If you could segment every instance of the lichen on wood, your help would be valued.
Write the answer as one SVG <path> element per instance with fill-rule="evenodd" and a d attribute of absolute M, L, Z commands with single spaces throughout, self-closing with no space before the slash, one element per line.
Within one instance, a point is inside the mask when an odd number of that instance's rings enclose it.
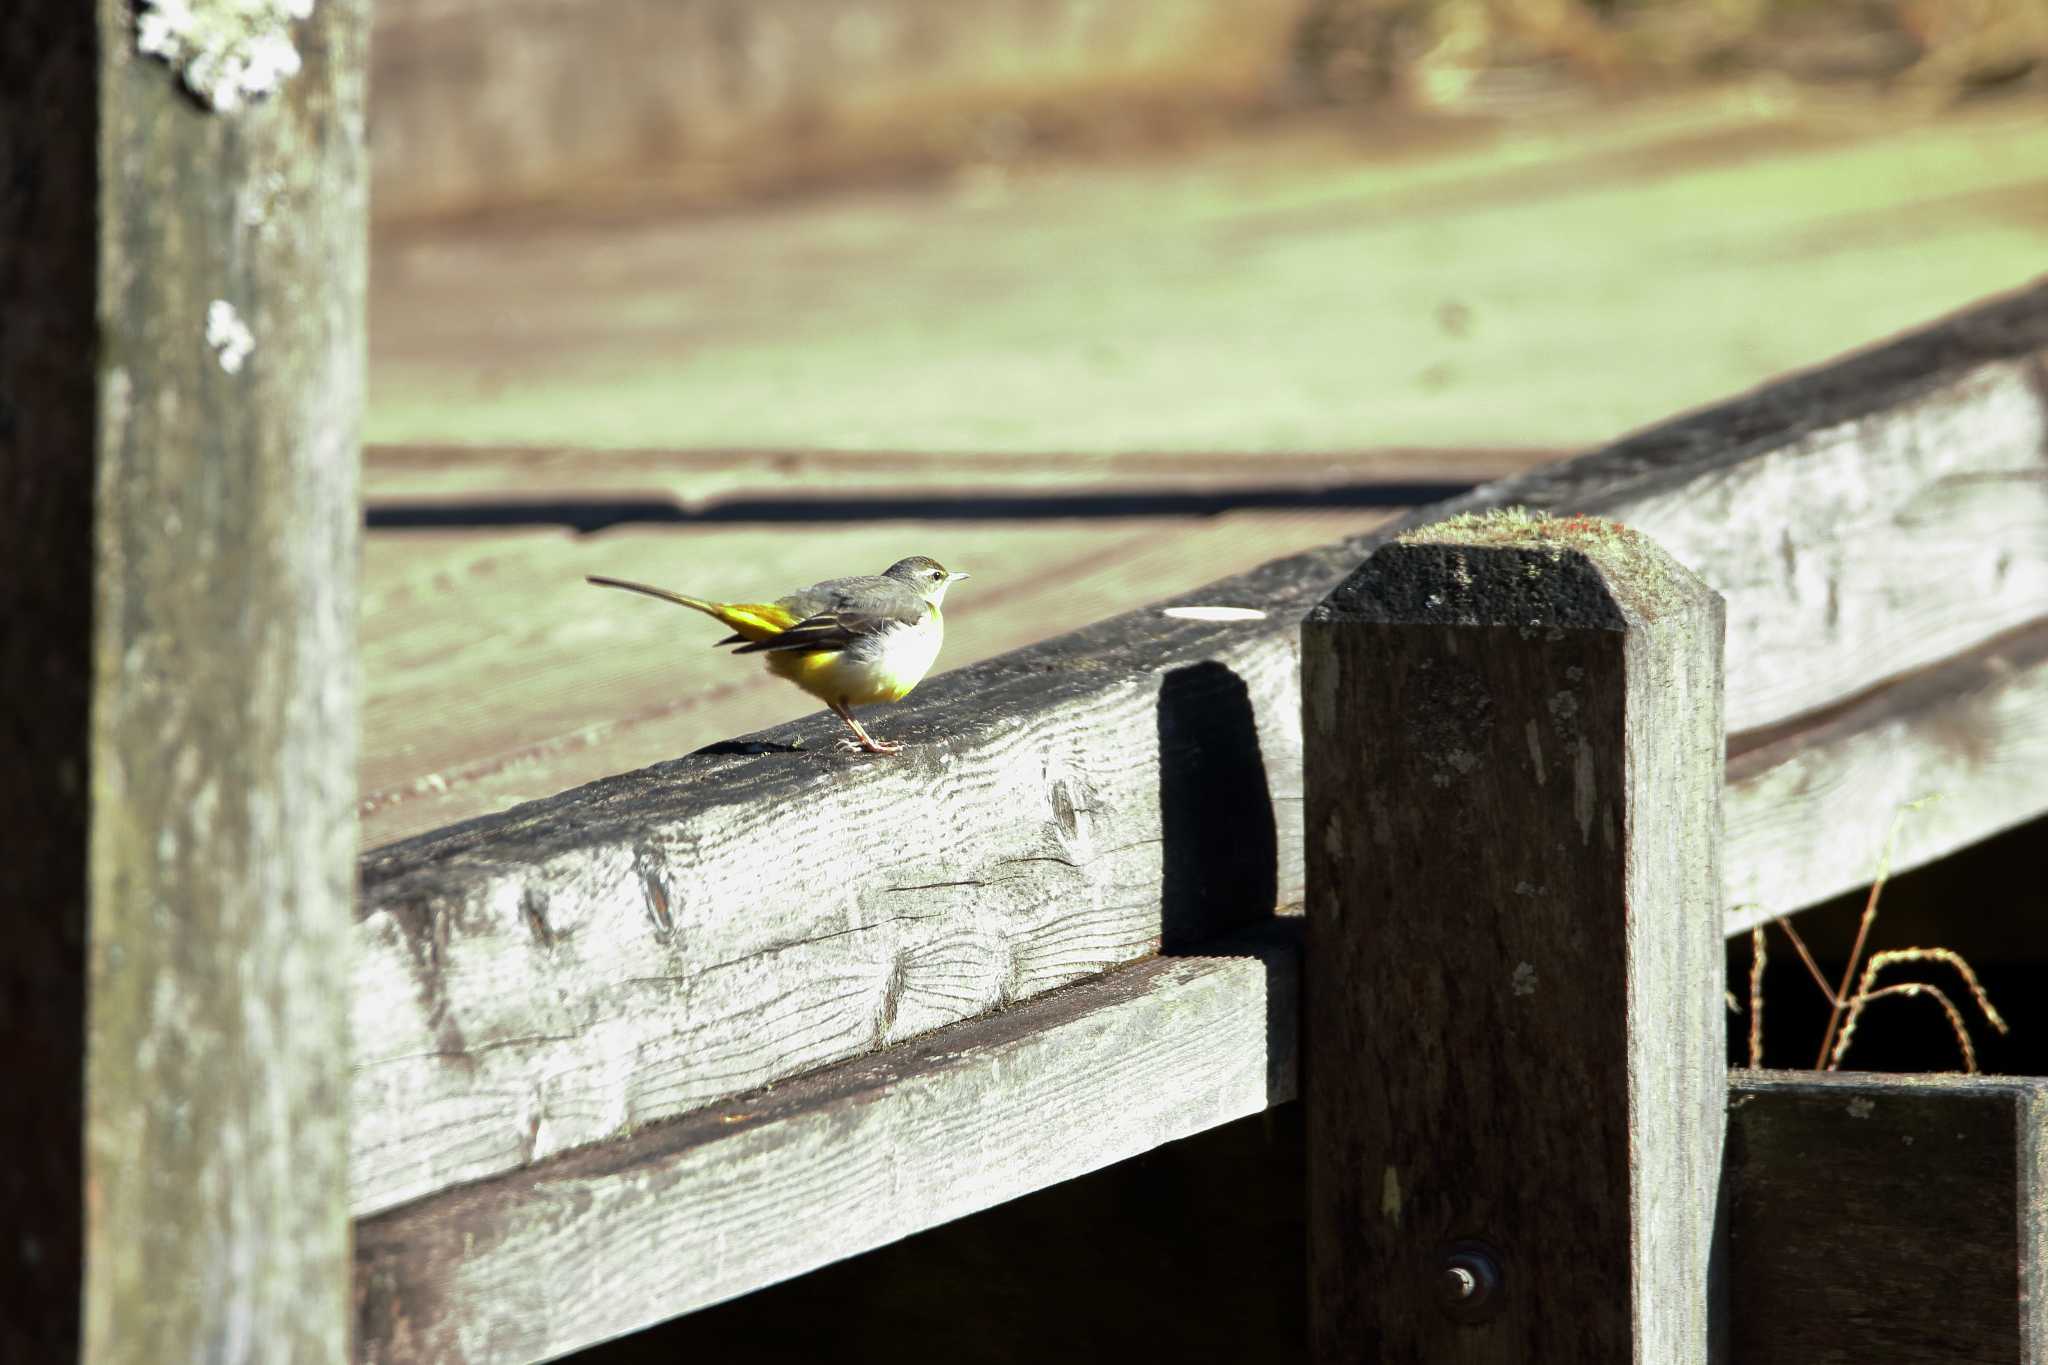
<path fill-rule="evenodd" d="M 300 71 L 301 58 L 291 36 L 291 23 L 311 17 L 314 0 L 144 0 L 136 21 L 136 46 L 142 53 L 160 58 L 176 69 L 189 91 L 214 112 L 229 113 L 274 92 Z"/>

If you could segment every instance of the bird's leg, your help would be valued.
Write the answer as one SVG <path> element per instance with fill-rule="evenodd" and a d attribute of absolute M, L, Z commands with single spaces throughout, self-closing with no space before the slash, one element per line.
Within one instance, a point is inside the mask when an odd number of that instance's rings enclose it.
<path fill-rule="evenodd" d="M 831 708 L 852 730 L 857 740 L 842 739 L 838 747 L 848 751 L 864 751 L 876 754 L 893 754 L 901 751 L 903 745 L 899 742 L 878 740 L 871 735 L 842 703 L 833 703 Z"/>

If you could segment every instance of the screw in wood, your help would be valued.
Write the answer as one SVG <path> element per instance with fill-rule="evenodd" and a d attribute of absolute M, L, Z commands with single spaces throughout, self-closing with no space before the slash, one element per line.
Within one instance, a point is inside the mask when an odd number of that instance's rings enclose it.
<path fill-rule="evenodd" d="M 1497 1258 L 1490 1248 L 1474 1242 L 1459 1242 L 1444 1254 L 1437 1277 L 1437 1291 L 1440 1304 L 1450 1315 L 1461 1320 L 1476 1320 L 1490 1315 L 1501 1293 L 1502 1275 Z"/>

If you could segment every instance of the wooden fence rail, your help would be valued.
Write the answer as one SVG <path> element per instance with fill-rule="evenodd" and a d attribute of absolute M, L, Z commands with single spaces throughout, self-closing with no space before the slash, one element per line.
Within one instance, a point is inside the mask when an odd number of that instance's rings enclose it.
<path fill-rule="evenodd" d="M 353 1209 L 363 1217 L 927 1032 L 1252 921 L 1303 895 L 1298 619 L 1392 531 L 1279 562 L 1180 599 L 932 680 L 896 722 L 913 743 L 901 762 L 851 768 L 820 752 L 692 756 L 390 847 L 364 859 L 355 963 Z M 1939 789 L 1950 798 L 1903 831 L 1897 865 L 1909 867 L 2041 812 L 2048 596 L 2048 421 L 2034 376 L 2048 354 L 2048 288 L 2006 299 L 1876 351 L 1410 519 L 1512 504 L 1609 515 L 1644 530 L 1728 598 L 1729 929 L 1822 899 L 1868 878 L 1897 799 Z M 1261 617 L 1224 623 L 1175 617 L 1173 606 L 1249 607 Z M 804 848 L 806 857 L 763 884 L 760 848 Z M 815 722 L 759 737 L 830 747 Z"/>
<path fill-rule="evenodd" d="M 2048 1350 L 2048 1307 L 2042 1295 L 2048 1248 L 2048 1081 L 2030 1078 L 1737 1072 L 1730 1087 L 1724 1180 L 1730 1359 L 1743 1365 L 1841 1365 L 1882 1360 L 1906 1365 L 2040 1361 Z"/>
<path fill-rule="evenodd" d="M 1171 603 L 938 679 L 908 713 L 905 762 L 849 768 L 811 751 L 697 755 L 381 851 L 366 859 L 356 965 L 359 1356 L 524 1360 L 573 1348 L 784 1277 L 1291 1096 L 1298 974 L 1284 907 L 1304 891 L 1299 618 L 1393 531 L 1278 563 Z M 1678 559 L 1727 598 L 1727 715 L 1749 725 L 1729 738 L 1724 866 L 1740 870 L 1688 893 L 1695 933 L 1732 932 L 1867 879 L 1899 796 L 1946 791 L 1933 832 L 1908 826 L 1898 864 L 1919 862 L 2047 810 L 2048 503 L 2043 408 L 2033 380 L 2048 337 L 2048 292 L 2035 290 L 1744 400 L 1411 519 L 1518 504 L 1655 521 Z M 753 851 L 803 846 L 803 866 L 765 887 Z M 1607 976 L 1618 1038 L 1644 965 Z M 1173 611 L 1203 604 L 1248 608 L 1264 616 L 1219 624 Z M 800 724 L 760 738 L 824 742 L 822 728 Z M 1026 1141 L 1036 1115 L 1040 1132 L 1088 1132 L 1087 1142 Z M 1139 1037 L 1158 1067 L 1130 1069 Z"/>

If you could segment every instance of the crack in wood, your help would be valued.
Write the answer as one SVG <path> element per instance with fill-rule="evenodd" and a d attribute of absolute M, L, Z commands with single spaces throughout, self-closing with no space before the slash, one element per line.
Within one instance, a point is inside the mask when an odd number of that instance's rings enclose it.
<path fill-rule="evenodd" d="M 529 887 L 522 894 L 520 904 L 521 914 L 535 941 L 544 949 L 554 947 L 555 935 L 547 919 L 548 903 L 547 893 L 537 888 Z"/>

